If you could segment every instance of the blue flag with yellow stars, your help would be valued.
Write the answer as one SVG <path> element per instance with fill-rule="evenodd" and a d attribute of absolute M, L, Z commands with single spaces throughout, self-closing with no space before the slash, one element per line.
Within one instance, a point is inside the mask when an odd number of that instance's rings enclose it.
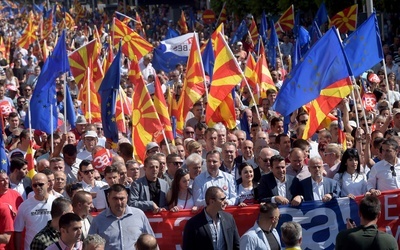
<path fill-rule="evenodd" d="M 357 76 L 361 75 L 365 71 L 371 68 L 383 59 L 384 55 L 383 54 L 382 46 L 380 37 L 380 33 L 375 13 L 372 13 L 371 16 L 352 33 L 351 33 L 349 37 L 344 40 L 344 49 L 348 57 L 350 65 L 352 68 L 354 75 Z"/>
<path fill-rule="evenodd" d="M 202 59 L 204 70 L 209 76 L 210 78 L 210 83 L 212 80 L 212 78 L 215 60 L 214 53 L 212 45 L 212 41 L 210 38 L 202 54 Z"/>
<path fill-rule="evenodd" d="M 25 126 L 28 127 L 30 122 L 32 129 L 37 129 L 45 132 L 49 134 L 53 133 L 57 129 L 58 113 L 56 103 L 56 85 L 55 81 L 62 73 L 69 72 L 70 68 L 67 54 L 65 38 L 65 29 L 58 40 L 58 42 L 52 53 L 45 62 L 38 78 L 37 84 L 33 92 L 30 104 L 30 114 L 26 115 Z"/>
<path fill-rule="evenodd" d="M 298 108 L 308 103 L 317 98 L 322 94 L 327 96 L 331 92 L 324 93 L 323 90 L 338 83 L 348 84 L 346 80 L 353 75 L 346 55 L 337 33 L 333 26 L 307 53 L 286 77 L 284 82 L 277 96 L 273 109 L 278 112 L 283 116 L 287 116 Z"/>
<path fill-rule="evenodd" d="M 110 139 L 114 142 L 118 142 L 118 130 L 117 126 L 115 112 L 116 114 L 116 102 L 119 89 L 121 76 L 120 72 L 121 64 L 121 45 L 119 50 L 105 76 L 100 86 L 99 91 L 102 100 L 101 105 L 101 113 L 104 136 L 108 139 Z"/>

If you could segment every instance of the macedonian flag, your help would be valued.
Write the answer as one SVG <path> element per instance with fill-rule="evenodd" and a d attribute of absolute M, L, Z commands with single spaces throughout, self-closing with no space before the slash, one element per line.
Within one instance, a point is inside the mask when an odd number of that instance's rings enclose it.
<path fill-rule="evenodd" d="M 133 104 L 132 119 L 132 141 L 134 146 L 134 155 L 137 162 L 143 163 L 145 159 L 146 155 L 146 146 L 149 142 L 153 141 L 153 136 L 157 131 L 161 131 L 163 128 L 156 110 L 147 88 L 143 79 L 136 84 L 134 94 L 132 100 Z"/>
<path fill-rule="evenodd" d="M 36 32 L 38 28 L 38 26 L 34 24 L 33 20 L 29 20 L 28 24 L 26 27 L 19 40 L 17 43 L 17 46 L 27 49 L 28 49 L 30 45 L 34 43 L 38 38 Z"/>
<path fill-rule="evenodd" d="M 114 18 L 113 33 L 114 35 L 113 40 L 113 44 L 116 45 L 121 41 L 122 51 L 130 60 L 133 60 L 135 55 L 137 58 L 138 61 L 145 55 L 151 52 L 154 47 L 137 33 L 131 29 L 125 24 L 116 18 Z"/>
<path fill-rule="evenodd" d="M 340 33 L 347 33 L 348 31 L 352 31 L 356 30 L 357 24 L 357 19 L 358 5 L 356 4 L 347 8 L 340 12 L 339 12 L 330 19 L 330 26 L 336 26 L 337 29 L 339 29 Z"/>

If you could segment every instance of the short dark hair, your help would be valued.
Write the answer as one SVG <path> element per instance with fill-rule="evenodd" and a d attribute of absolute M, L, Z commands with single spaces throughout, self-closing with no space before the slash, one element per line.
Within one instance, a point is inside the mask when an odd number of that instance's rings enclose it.
<path fill-rule="evenodd" d="M 389 139 L 385 139 L 382 144 L 383 145 L 392 146 L 394 150 L 397 150 L 399 145 L 398 145 L 397 141 L 391 138 L 387 138 Z"/>
<path fill-rule="evenodd" d="M 278 162 L 278 163 L 282 161 L 285 161 L 285 158 L 280 155 L 273 155 L 270 159 L 270 165 L 272 169 L 273 165 L 273 162 Z"/>
<path fill-rule="evenodd" d="M 214 155 L 215 154 L 219 155 L 220 160 L 221 158 L 221 153 L 217 150 L 213 149 L 215 150 L 212 150 L 208 152 L 207 151 L 206 158 L 210 155 Z"/>
<path fill-rule="evenodd" d="M 260 215 L 263 214 L 267 214 L 265 215 L 271 216 L 273 211 L 278 208 L 277 204 L 273 203 L 264 203 L 266 204 L 260 205 Z"/>
<path fill-rule="evenodd" d="M 120 144 L 119 145 L 119 154 L 123 156 L 127 156 L 132 157 L 134 149 L 132 144 L 125 142 Z"/>
<path fill-rule="evenodd" d="M 82 203 L 86 202 L 86 198 L 87 196 L 91 196 L 90 192 L 89 192 L 82 190 L 77 192 L 76 192 L 72 199 L 72 205 L 75 206 L 80 203 Z"/>
<path fill-rule="evenodd" d="M 217 133 L 217 130 L 214 128 L 210 127 L 206 129 L 205 133 L 205 137 L 207 137 L 208 133 L 209 134 Z"/>
<path fill-rule="evenodd" d="M 62 152 L 63 150 L 63 154 L 66 155 L 71 156 L 77 153 L 77 149 L 75 145 L 71 144 L 68 144 L 64 146 Z"/>
<path fill-rule="evenodd" d="M 85 159 L 84 161 L 83 159 L 79 165 L 79 171 L 82 171 L 82 167 L 84 167 L 88 166 L 92 164 L 90 160 Z"/>
<path fill-rule="evenodd" d="M 381 203 L 379 199 L 377 197 L 369 195 L 370 196 L 365 196 L 361 201 L 359 205 L 359 209 L 360 213 L 364 219 L 369 220 L 371 221 L 376 219 L 381 211 Z"/>
<path fill-rule="evenodd" d="M 111 186 L 108 190 L 109 190 L 109 195 L 112 192 L 117 192 L 126 191 L 124 192 L 128 193 L 127 189 L 121 184 L 115 184 Z"/>
<path fill-rule="evenodd" d="M 74 213 L 66 213 L 60 217 L 59 223 L 59 227 L 60 229 L 62 228 L 66 229 L 65 228 L 69 227 L 69 225 L 73 222 L 78 222 L 82 221 L 81 217 Z"/>
<path fill-rule="evenodd" d="M 275 141 L 276 144 L 280 144 L 281 138 L 286 137 L 291 138 L 286 134 L 282 134 L 284 133 L 277 135 Z"/>
<path fill-rule="evenodd" d="M 143 165 L 146 166 L 147 166 L 147 164 L 151 161 L 155 161 L 159 162 L 158 158 L 153 155 L 154 156 L 147 157 L 145 160 Z"/>
<path fill-rule="evenodd" d="M 21 170 L 26 164 L 27 166 L 27 161 L 25 159 L 21 158 L 17 158 L 19 157 L 11 159 L 10 164 L 10 171 L 11 173 L 18 169 L 19 170 Z"/>
<path fill-rule="evenodd" d="M 69 199 L 62 197 L 58 197 L 52 202 L 51 211 L 51 215 L 52 219 L 58 218 L 62 216 L 64 213 L 68 211 L 71 205 L 71 201 Z"/>
<path fill-rule="evenodd" d="M 223 192 L 223 191 L 220 187 L 216 186 L 212 186 L 210 187 L 206 190 L 205 197 L 206 204 L 209 205 L 211 199 L 215 199 L 216 198 L 216 194 L 220 191 Z"/>
<path fill-rule="evenodd" d="M 39 172 L 45 174 L 47 176 L 54 174 L 49 168 L 46 168 L 41 171 Z"/>
<path fill-rule="evenodd" d="M 168 154 L 166 158 L 166 162 L 169 163 L 171 163 L 174 157 L 175 159 L 177 157 L 182 158 L 176 153 L 170 153 L 172 154 Z"/>
<path fill-rule="evenodd" d="M 115 166 L 107 166 L 104 171 L 104 175 L 108 174 L 109 173 L 119 173 L 118 168 Z"/>

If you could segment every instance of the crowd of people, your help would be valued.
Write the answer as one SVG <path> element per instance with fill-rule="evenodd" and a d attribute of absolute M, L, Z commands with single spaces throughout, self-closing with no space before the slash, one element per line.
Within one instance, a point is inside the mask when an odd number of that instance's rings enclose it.
<path fill-rule="evenodd" d="M 183 130 L 173 141 L 151 142 L 146 145 L 146 157 L 142 165 L 134 157 L 134 145 L 131 140 L 131 130 L 121 134 L 117 147 L 113 148 L 104 136 L 102 123 L 89 123 L 80 108 L 79 87 L 73 77 L 56 79 L 57 109 L 63 114 L 64 84 L 68 84 L 74 100 L 77 127 L 68 131 L 59 130 L 52 134 L 30 129 L 24 122 L 29 108 L 29 104 L 44 62 L 41 54 L 36 54 L 34 43 L 27 50 L 16 45 L 26 22 L 22 16 L 11 19 L 0 19 L 0 34 L 4 39 L 11 38 L 11 48 L 8 59 L 0 50 L 0 104 L 4 122 L 4 143 L 8 159 L 1 159 L 2 164 L 9 159 L 9 168 L 0 170 L 0 215 L 0 249 L 124 249 L 136 245 L 137 249 L 157 249 L 157 242 L 145 212 L 158 213 L 191 210 L 193 217 L 186 223 L 182 243 L 183 249 L 281 249 L 281 240 L 288 249 L 300 249 L 302 237 L 301 226 L 294 222 L 283 223 L 280 236 L 276 229 L 280 215 L 278 205 L 300 206 L 302 202 L 313 201 L 327 202 L 340 197 L 354 198 L 361 195 L 367 195 L 360 204 L 361 225 L 357 227 L 349 221 L 347 226 L 357 228 L 338 234 L 337 249 L 351 249 L 356 245 L 345 245 L 352 236 L 365 245 L 386 244 L 397 250 L 397 244 L 389 235 L 377 233 L 376 222 L 380 214 L 380 204 L 376 197 L 385 191 L 398 189 L 400 184 L 399 142 L 400 122 L 399 64 L 400 38 L 394 38 L 393 44 L 383 44 L 386 66 L 378 64 L 365 75 L 365 91 L 373 94 L 377 104 L 367 110 L 360 98 L 347 97 L 331 112 L 332 116 L 342 116 L 343 124 L 334 121 L 310 138 L 302 139 L 309 115 L 302 107 L 291 114 L 288 134 L 284 132 L 284 119 L 272 108 L 286 75 L 291 71 L 290 57 L 293 51 L 293 39 L 290 33 L 281 35 L 281 54 L 270 68 L 275 87 L 266 91 L 266 97 L 254 106 L 249 87 L 237 88 L 236 103 L 237 127 L 230 131 L 221 122 L 211 127 L 205 125 L 204 117 L 207 100 L 204 96 L 192 107 Z M 179 65 L 171 72 L 156 71 L 152 66 L 152 54 L 144 56 L 141 72 L 150 90 L 156 76 L 162 85 L 171 88 L 174 97 L 177 101 L 181 95 L 188 65 Z M 146 38 L 156 46 L 164 38 L 168 28 L 174 26 L 167 18 L 168 6 L 161 6 L 153 13 L 141 12 Z M 228 206 L 243 207 L 260 203 L 260 215 L 254 226 L 240 238 L 233 216 L 222 211 Z M 93 39 L 93 26 L 96 22 L 83 21 L 73 30 L 68 30 L 67 47 L 70 52 Z M 254 46 L 248 45 L 252 40 L 248 37 L 231 46 L 236 58 L 243 67 Z M 128 79 L 129 60 L 123 57 L 121 85 L 128 98 L 132 98 L 135 84 Z M 25 159 L 32 141 L 34 141 L 35 176 L 28 178 L 28 163 Z M 205 26 L 199 37 L 206 42 L 211 27 Z M 56 28 L 47 41 L 51 50 L 58 33 Z M 345 133 L 345 142 L 338 139 L 342 127 Z M 372 235 L 382 240 L 363 241 Z M 106 43 L 108 34 L 105 30 L 101 39 Z M 234 25 L 228 25 L 225 34 L 229 34 Z M 107 49 L 103 48 L 100 60 L 105 57 Z"/>

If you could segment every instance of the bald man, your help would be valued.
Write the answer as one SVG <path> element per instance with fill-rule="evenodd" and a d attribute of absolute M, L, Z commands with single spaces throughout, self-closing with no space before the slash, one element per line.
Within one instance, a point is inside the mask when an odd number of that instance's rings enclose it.
<path fill-rule="evenodd" d="M 48 193 L 49 182 L 47 176 L 44 174 L 40 173 L 35 175 L 32 179 L 32 187 L 35 195 L 33 197 L 29 198 L 22 203 L 19 208 L 15 221 L 15 236 L 14 241 L 15 245 L 15 249 L 21 249 L 22 244 L 20 243 L 24 242 L 24 249 L 29 250 L 29 247 L 33 239 L 37 232 L 44 228 L 49 220 L 51 220 L 51 214 L 50 214 L 53 201 L 56 197 Z M 26 229 L 25 237 L 23 238 L 22 231 Z"/>
<path fill-rule="evenodd" d="M 269 173 L 271 170 L 270 160 L 273 155 L 275 155 L 273 149 L 269 148 L 263 148 L 258 155 L 257 160 L 258 167 L 260 168 L 261 174 L 262 175 Z"/>
<path fill-rule="evenodd" d="M 287 167 L 286 171 L 287 175 L 291 175 L 297 177 L 300 181 L 311 176 L 307 166 L 306 166 L 304 162 L 305 158 L 305 155 L 303 150 L 299 148 L 293 148 L 289 156 L 290 163 Z"/>
<path fill-rule="evenodd" d="M 153 235 L 149 234 L 143 234 L 142 233 L 135 244 L 135 249 L 138 250 L 156 250 L 158 249 L 158 245 L 156 239 Z"/>
<path fill-rule="evenodd" d="M 36 170 L 37 172 L 41 172 L 45 169 L 48 168 L 49 170 L 50 166 L 50 162 L 46 159 L 42 159 L 37 162 Z"/>

